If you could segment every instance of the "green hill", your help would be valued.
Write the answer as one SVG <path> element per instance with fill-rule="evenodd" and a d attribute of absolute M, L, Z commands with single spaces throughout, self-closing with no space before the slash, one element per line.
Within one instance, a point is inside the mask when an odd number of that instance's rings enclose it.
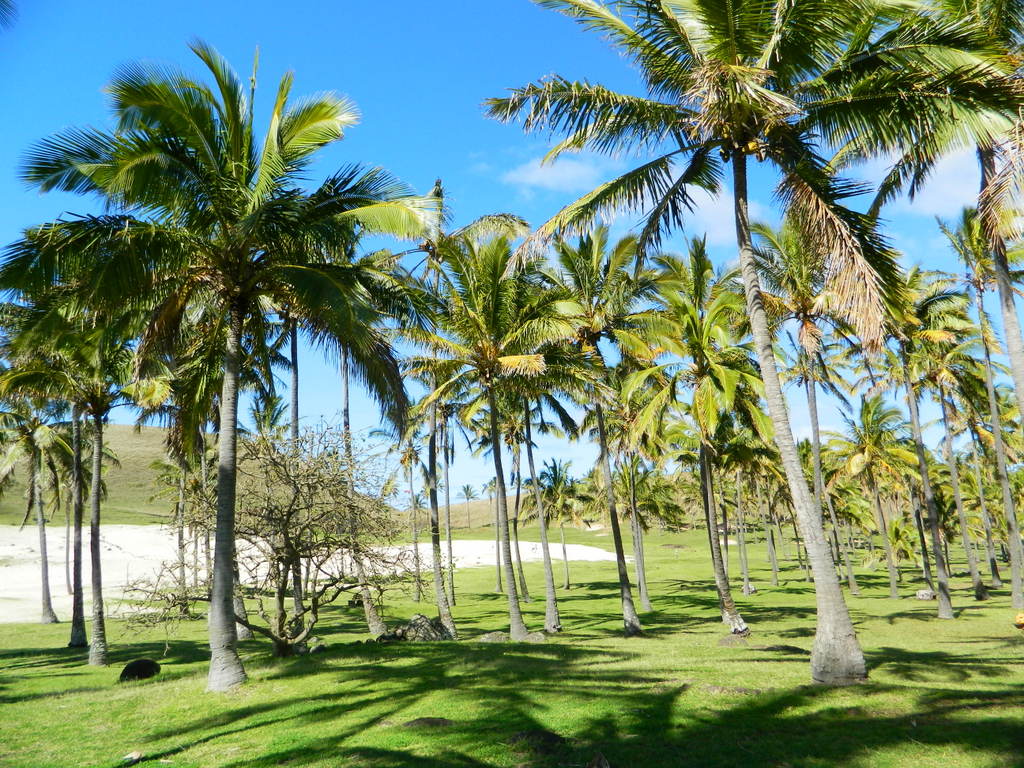
<path fill-rule="evenodd" d="M 117 457 L 120 466 L 106 466 L 104 472 L 109 495 L 103 504 L 103 521 L 107 523 L 136 524 L 158 523 L 167 520 L 171 513 L 172 499 L 153 498 L 161 489 L 151 463 L 165 458 L 164 429 L 153 427 L 136 428 L 132 426 L 112 424 L 106 427 L 105 436 L 108 447 Z M 493 516 L 491 503 L 486 499 L 472 501 L 468 504 L 453 498 L 451 506 L 452 529 L 466 529 L 468 520 L 470 529 L 491 528 Z M 20 524 L 25 512 L 26 496 L 26 472 L 22 466 L 16 470 L 14 483 L 4 490 L 0 496 L 0 524 Z M 64 509 L 52 516 L 53 522 L 64 522 Z M 427 515 L 425 511 L 421 514 L 421 522 L 426 525 Z M 458 478 L 453 478 L 452 483 L 454 488 Z"/>
<path fill-rule="evenodd" d="M 105 430 L 106 440 L 110 450 L 118 457 L 119 465 L 105 467 L 105 478 L 109 494 L 103 505 L 103 521 L 109 523 L 155 523 L 164 521 L 170 514 L 172 501 L 152 498 L 158 490 L 156 475 L 150 464 L 165 457 L 164 442 L 165 429 L 151 427 L 136 428 L 131 426 L 110 424 Z M 26 471 L 20 466 L 15 472 L 15 482 L 5 490 L 0 498 L 0 524 L 19 524 L 24 516 L 26 500 Z M 63 523 L 64 514 L 63 509 L 52 518 Z"/>

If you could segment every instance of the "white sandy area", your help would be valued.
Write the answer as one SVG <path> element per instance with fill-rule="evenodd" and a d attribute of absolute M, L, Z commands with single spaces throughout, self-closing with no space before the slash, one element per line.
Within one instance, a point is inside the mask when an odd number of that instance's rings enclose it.
<path fill-rule="evenodd" d="M 120 615 L 128 606 L 121 601 L 127 585 L 141 580 L 153 581 L 161 572 L 164 565 L 176 559 L 176 538 L 173 530 L 157 525 L 106 525 L 102 527 L 101 547 L 105 605 L 107 615 Z M 41 573 L 38 532 L 34 525 L 27 525 L 20 532 L 16 526 L 0 526 L 0 623 L 39 621 L 41 613 Z M 58 619 L 63 622 L 71 621 L 72 600 L 66 585 L 64 564 L 65 534 L 63 527 L 46 527 L 51 600 Z M 453 559 L 457 568 L 495 565 L 495 542 L 486 540 L 455 540 L 453 544 Z M 614 554 L 598 547 L 574 544 L 567 546 L 568 559 L 580 561 L 614 561 Z M 87 529 L 83 534 L 83 580 L 85 584 L 85 611 L 88 618 L 91 606 L 89 536 Z M 542 560 L 540 543 L 520 541 L 520 552 L 523 562 Z M 432 567 L 431 544 L 420 542 L 419 547 L 422 568 Z M 553 559 L 561 561 L 561 545 L 552 541 L 550 551 Z M 411 560 L 412 546 L 391 549 L 408 549 L 405 561 Z M 447 544 L 442 540 L 442 558 L 447 559 Z"/>

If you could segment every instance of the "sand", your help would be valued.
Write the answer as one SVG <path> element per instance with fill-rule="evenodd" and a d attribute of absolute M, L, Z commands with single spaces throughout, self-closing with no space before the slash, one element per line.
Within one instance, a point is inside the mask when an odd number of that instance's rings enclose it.
<path fill-rule="evenodd" d="M 134 581 L 155 579 L 163 569 L 163 564 L 172 562 L 176 556 L 176 539 L 173 530 L 157 525 L 104 525 L 101 537 L 101 551 L 106 615 L 117 616 L 132 608 L 122 600 L 127 585 Z M 14 526 L 0 526 L 0 623 L 39 621 L 41 613 L 40 585 L 41 579 L 38 533 L 33 524 L 20 531 Z M 65 579 L 65 530 L 61 527 L 47 527 L 47 541 L 51 598 L 58 619 L 63 622 L 70 621 L 72 601 Z M 493 566 L 495 562 L 495 542 L 484 540 L 458 540 L 453 542 L 453 559 L 457 568 Z M 614 554 L 598 547 L 573 544 L 567 547 L 568 559 L 578 561 L 614 561 Z M 90 609 L 91 591 L 89 587 L 90 573 L 89 536 L 86 530 L 83 536 L 83 574 L 87 617 Z M 520 550 L 523 562 L 540 561 L 542 557 L 540 543 L 520 540 Z M 423 569 L 431 568 L 432 561 L 430 543 L 419 543 Z M 561 562 L 561 545 L 554 542 L 551 547 L 551 557 Z M 442 557 L 447 557 L 446 545 L 442 541 Z"/>

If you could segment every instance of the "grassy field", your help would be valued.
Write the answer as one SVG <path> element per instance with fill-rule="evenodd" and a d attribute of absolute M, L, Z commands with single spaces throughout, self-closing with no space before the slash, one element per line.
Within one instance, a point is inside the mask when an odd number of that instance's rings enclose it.
<path fill-rule="evenodd" d="M 795 567 L 788 568 L 779 587 L 769 587 L 759 545 L 755 550 L 757 594 L 739 601 L 754 633 L 745 647 L 724 647 L 707 562 L 704 534 L 651 535 L 648 548 L 655 610 L 643 616 L 645 636 L 627 641 L 623 637 L 612 563 L 573 563 L 573 588 L 559 593 L 565 633 L 541 645 L 485 645 L 472 638 L 505 625 L 505 601 L 493 592 L 493 572 L 483 567 L 458 573 L 456 615 L 463 643 L 367 646 L 358 609 L 333 609 L 317 634 L 329 644 L 326 653 L 275 662 L 262 641 L 245 642 L 243 652 L 251 681 L 234 694 L 206 695 L 203 621 L 138 634 L 117 622 L 108 629 L 113 648 L 111 668 L 85 667 L 83 652 L 65 649 L 67 626 L 0 625 L 0 766 L 116 766 L 123 755 L 138 749 L 154 765 L 237 768 L 280 766 L 585 766 L 598 750 L 615 766 L 935 767 L 1024 765 L 1024 637 L 1009 624 L 1012 614 L 1005 590 L 983 605 L 973 602 L 962 573 L 956 582 L 957 621 L 933 620 L 934 603 L 887 599 L 884 572 L 862 573 L 863 594 L 849 601 L 870 666 L 871 682 L 842 690 L 808 686 L 808 655 L 814 623 L 813 592 Z M 120 685 L 116 681 L 122 664 L 141 655 L 159 659 L 164 671 L 156 680 Z M 532 629 L 543 623 L 541 566 L 531 563 L 526 570 L 535 599 L 525 610 Z M 430 607 L 396 599 L 387 606 L 392 622 Z M 572 531 L 571 541 L 609 548 L 607 534 Z M 454 722 L 442 727 L 406 727 L 405 723 L 421 717 L 446 718 Z M 540 730 L 565 738 L 545 746 L 521 735 Z M 907 576 L 904 595 L 917 587 Z"/>

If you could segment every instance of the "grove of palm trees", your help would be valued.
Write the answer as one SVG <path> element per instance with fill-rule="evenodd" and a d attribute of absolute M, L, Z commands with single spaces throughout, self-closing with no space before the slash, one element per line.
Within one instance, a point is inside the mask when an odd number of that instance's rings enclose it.
<path fill-rule="evenodd" d="M 9 126 L 11 195 L 0 280 L 0 766 L 364 766 L 1009 766 L 1023 763 L 1024 552 L 1017 510 L 1024 500 L 1024 340 L 1016 307 L 1024 242 L 1024 3 L 934 0 L 500 0 L 484 8 L 326 4 L 241 18 L 215 2 L 200 11 L 107 9 L 127 31 L 71 64 L 77 17 L 0 1 L 0 40 L 27 126 Z M 34 56 L 56 57 L 87 96 L 33 102 L 49 81 Z M 102 82 L 89 70 L 111 60 Z"/>

